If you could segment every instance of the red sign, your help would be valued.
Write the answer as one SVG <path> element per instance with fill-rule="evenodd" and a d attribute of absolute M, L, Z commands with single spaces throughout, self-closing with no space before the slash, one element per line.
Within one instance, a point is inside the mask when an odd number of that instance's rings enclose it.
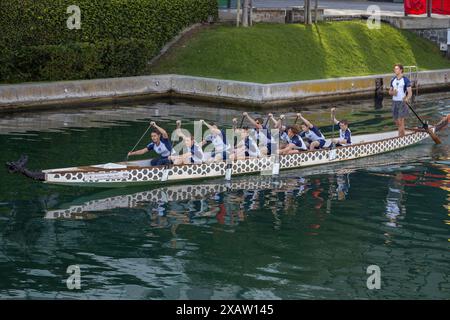
<path fill-rule="evenodd" d="M 405 0 L 404 3 L 405 13 L 409 15 L 415 15 L 426 14 L 426 0 Z"/>
<path fill-rule="evenodd" d="M 432 5 L 432 13 L 436 14 L 449 15 L 450 15 L 450 0 L 433 0 Z"/>
<path fill-rule="evenodd" d="M 427 13 L 427 0 L 404 0 L 405 13 L 409 15 L 419 15 Z M 437 14 L 446 15 L 450 15 L 450 0 L 428 0 L 432 2 L 432 13 Z"/>

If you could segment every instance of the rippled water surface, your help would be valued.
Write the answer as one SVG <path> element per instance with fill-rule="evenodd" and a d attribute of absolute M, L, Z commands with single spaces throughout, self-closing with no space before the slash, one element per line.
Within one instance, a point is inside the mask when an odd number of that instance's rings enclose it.
<path fill-rule="evenodd" d="M 276 179 L 256 175 L 234 178 L 229 185 L 218 179 L 171 185 L 110 189 L 53 186 L 32 181 L 0 169 L 0 298 L 20 298 L 219 299 L 450 299 L 449 267 L 450 227 L 450 139 L 447 131 L 441 134 L 443 145 L 435 146 L 431 140 L 401 151 L 331 166 L 285 171 Z M 243 111 L 194 103 L 162 101 L 127 105 L 0 115 L 0 162 L 18 159 L 21 154 L 29 154 L 29 168 L 48 168 L 121 161 L 145 130 L 151 118 L 171 130 L 175 120 L 181 118 L 186 129 L 192 128 L 192 120 L 201 118 L 227 126 Z M 350 119 L 353 134 L 388 130 L 393 127 L 388 104 L 379 111 L 365 101 L 338 104 L 338 117 Z M 416 109 L 431 122 L 449 112 L 450 94 L 421 96 Z M 322 127 L 327 136 L 332 135 L 327 105 L 302 111 Z M 67 267 L 78 265 L 81 272 L 81 290 L 69 290 L 66 285 Z M 381 290 L 369 290 L 366 285 L 369 265 L 378 265 L 381 271 Z M 267 110 L 286 114 L 292 122 L 296 110 Z M 409 126 L 417 125 L 415 119 L 410 117 Z"/>

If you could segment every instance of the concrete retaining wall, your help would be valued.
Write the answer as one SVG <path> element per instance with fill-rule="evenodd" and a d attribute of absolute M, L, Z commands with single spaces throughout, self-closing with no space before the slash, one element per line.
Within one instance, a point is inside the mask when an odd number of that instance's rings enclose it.
<path fill-rule="evenodd" d="M 0 85 L 0 110 L 10 109 L 22 107 L 77 103 L 87 102 L 95 100 L 100 101 L 104 100 L 107 101 L 135 96 L 166 96 L 171 89 L 171 78 L 170 74 L 157 77 L 150 76 L 136 77 L 113 78 L 92 80 L 68 81 L 40 83 L 29 83 L 13 85 Z"/>
<path fill-rule="evenodd" d="M 295 7 L 277 8 L 263 8 L 259 7 L 253 8 L 252 15 L 253 22 L 258 23 L 262 22 L 265 23 L 303 23 L 305 19 L 305 15 L 304 8 L 300 6 L 293 6 Z M 317 21 L 324 21 L 324 7 L 318 7 L 318 16 Z M 315 11 L 313 8 L 312 13 L 312 20 L 315 21 Z"/>
<path fill-rule="evenodd" d="M 253 8 L 252 17 L 253 22 L 258 23 L 262 22 L 267 23 L 279 23 L 284 24 L 286 21 L 287 11 L 289 11 L 285 8 Z"/>
<path fill-rule="evenodd" d="M 375 84 L 376 80 L 382 78 L 386 94 L 392 74 L 367 76 L 267 84 L 263 84 L 196 77 L 177 75 L 163 75 L 121 78 L 45 83 L 37 83 L 0 86 L 0 110 L 4 111 L 13 109 L 40 106 L 89 103 L 94 102 L 109 102 L 120 99 L 162 97 L 177 97 L 237 104 L 245 106 L 255 106 L 260 107 L 330 101 L 374 97 L 376 88 Z M 419 87 L 421 92 L 426 91 L 450 90 L 450 69 L 419 72 Z"/>
<path fill-rule="evenodd" d="M 411 30 L 420 36 L 429 40 L 435 43 L 439 46 L 442 44 L 447 44 L 447 28 L 443 29 L 421 29 Z"/>
<path fill-rule="evenodd" d="M 263 99 L 265 103 L 269 103 L 280 104 L 294 102 L 304 103 L 315 102 L 330 101 L 355 98 L 367 98 L 374 97 L 375 93 L 377 79 L 383 79 L 383 85 L 385 94 L 387 95 L 392 74 L 358 77 L 338 78 L 330 79 L 295 82 L 275 84 L 268 85 L 266 88 L 266 93 Z M 419 91 L 450 90 L 450 85 L 449 79 L 450 73 L 450 68 L 446 70 L 419 72 Z"/>
<path fill-rule="evenodd" d="M 400 29 L 412 30 L 421 29 L 445 29 L 450 28 L 450 20 L 444 16 L 439 18 L 431 17 L 422 17 L 410 16 L 404 17 L 386 16 L 382 16 L 381 20 L 389 23 L 393 26 Z"/>

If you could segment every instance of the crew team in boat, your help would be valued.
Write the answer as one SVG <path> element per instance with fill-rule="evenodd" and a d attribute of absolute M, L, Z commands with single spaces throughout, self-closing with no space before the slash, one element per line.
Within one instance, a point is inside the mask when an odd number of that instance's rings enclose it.
<path fill-rule="evenodd" d="M 176 136 L 182 139 L 184 143 L 183 154 L 175 154 L 167 132 L 153 121 L 150 126 L 154 128 L 151 134 L 151 142 L 143 149 L 128 153 L 128 156 L 142 155 L 150 151 L 155 151 L 159 157 L 151 160 L 151 166 L 165 165 L 198 164 L 204 162 L 210 162 L 226 160 L 240 160 L 248 158 L 257 158 L 271 154 L 274 141 L 268 125 L 270 121 L 274 129 L 279 129 L 279 139 L 280 145 L 276 153 L 282 155 L 295 154 L 309 150 L 324 149 L 326 140 L 320 129 L 298 112 L 294 125 L 286 126 L 282 124 L 284 118 L 282 114 L 278 121 L 270 113 L 265 124 L 262 118 L 252 118 L 248 113 L 244 111 L 241 128 L 237 128 L 237 118 L 233 119 L 233 128 L 235 139 L 233 146 L 227 142 L 227 137 L 224 129 L 219 129 L 215 123 L 210 124 L 203 120 L 199 121 L 209 129 L 209 133 L 201 142 L 196 142 L 191 133 L 184 133 L 181 129 L 181 122 L 177 120 L 177 128 L 174 132 Z M 351 133 L 347 120 L 337 120 L 335 116 L 335 108 L 331 108 L 332 123 L 339 126 L 339 138 L 331 139 L 331 146 L 345 146 L 351 144 Z M 247 118 L 254 128 L 242 127 L 243 118 Z M 203 148 L 211 143 L 210 152 L 204 152 Z M 299 119 L 303 122 L 299 125 L 296 123 Z"/>
<path fill-rule="evenodd" d="M 177 120 L 177 128 L 174 134 L 183 139 L 185 146 L 184 153 L 180 155 L 174 154 L 172 144 L 166 131 L 151 121 L 151 126 L 155 128 L 151 134 L 152 142 L 145 148 L 137 151 L 128 153 L 129 156 L 136 155 L 141 155 L 153 150 L 160 156 L 151 160 L 151 166 L 174 164 L 174 165 L 189 164 L 227 160 L 240 160 L 248 158 L 257 158 L 272 154 L 272 145 L 274 140 L 271 136 L 269 128 L 269 121 L 273 124 L 273 128 L 279 131 L 279 144 L 278 155 L 296 154 L 308 150 L 317 150 L 325 147 L 326 140 L 320 129 L 298 112 L 293 125 L 287 126 L 282 124 L 285 115 L 280 116 L 279 120 L 276 120 L 272 113 L 268 113 L 268 118 L 265 124 L 262 118 L 253 118 L 245 111 L 241 123 L 241 128 L 237 128 L 237 118 L 233 119 L 234 142 L 232 147 L 227 141 L 225 129 L 219 129 L 215 123 L 208 124 L 204 119 L 199 121 L 209 129 L 209 134 L 200 142 L 196 142 L 191 133 L 183 133 L 180 127 L 181 122 Z M 352 144 L 351 131 L 347 120 L 336 120 L 336 108 L 331 108 L 332 125 L 339 125 L 339 137 L 330 139 L 330 147 L 346 146 Z M 251 129 L 247 126 L 242 127 L 244 117 L 255 127 Z M 209 152 L 204 152 L 203 148 L 209 144 L 213 144 Z M 303 122 L 299 125 L 296 123 L 299 119 Z"/>
<path fill-rule="evenodd" d="M 22 156 L 17 162 L 6 162 L 9 173 L 20 173 L 32 179 L 50 183 L 71 185 L 86 184 L 100 184 L 104 185 L 115 184 L 148 182 L 186 179 L 187 177 L 200 178 L 207 172 L 211 172 L 208 176 L 219 176 L 223 174 L 223 162 L 219 165 L 204 163 L 210 161 L 226 159 L 225 179 L 230 180 L 232 174 L 241 174 L 267 171 L 267 158 L 262 155 L 254 137 L 255 131 L 243 125 L 243 119 L 239 128 L 236 127 L 237 119 L 233 119 L 233 129 L 227 129 L 227 135 L 215 125 L 206 124 L 213 132 L 204 139 L 194 137 L 188 132 L 181 132 L 179 123 L 170 140 L 168 132 L 152 121 L 147 129 L 128 154 L 127 158 L 122 162 L 70 168 L 54 169 L 42 171 L 31 171 L 26 168 L 27 156 Z M 437 126 L 429 127 L 418 115 L 414 113 L 422 124 L 422 128 L 407 130 L 407 138 L 399 137 L 395 131 L 379 134 L 368 134 L 355 137 L 357 147 L 355 146 L 347 120 L 337 120 L 333 108 L 332 113 L 332 129 L 337 123 L 340 127 L 339 136 L 336 140 L 333 135 L 327 142 L 334 142 L 347 152 L 328 151 L 322 151 L 318 154 L 312 150 L 319 148 L 332 149 L 333 145 L 325 147 L 325 138 L 318 128 L 299 113 L 295 122 L 284 127 L 282 114 L 277 121 L 271 113 L 265 124 L 270 122 L 276 130 L 272 130 L 272 152 L 291 156 L 303 152 L 301 159 L 283 156 L 283 161 L 273 162 L 272 175 L 277 175 L 280 169 L 299 167 L 371 156 L 381 153 L 395 150 L 415 144 L 430 136 L 436 144 L 442 143 L 434 131 L 438 129 L 444 130 L 450 122 L 450 115 L 444 115 Z M 128 162 L 128 156 L 145 154 L 153 150 L 159 156 L 154 159 Z M 151 142 L 143 149 L 134 151 L 152 127 Z M 203 164 L 193 168 L 170 169 L 171 164 L 178 165 Z M 215 156 L 211 159 L 209 150 L 201 150 L 208 140 L 214 148 L 210 148 Z M 173 148 L 171 140 L 175 140 L 180 137 L 184 140 Z M 184 146 L 182 154 L 177 154 L 178 146 Z M 278 147 L 278 139 L 287 141 Z M 299 118 L 304 122 L 300 126 L 296 123 Z M 164 168 L 148 169 L 151 166 L 159 166 Z M 253 161 L 261 157 L 265 158 L 260 161 Z M 241 160 L 234 164 L 229 161 Z M 232 141 L 231 145 L 223 139 Z M 202 126 L 206 122 L 200 121 Z M 258 125 L 263 122 L 258 120 Z M 239 169 L 234 171 L 235 166 Z"/>

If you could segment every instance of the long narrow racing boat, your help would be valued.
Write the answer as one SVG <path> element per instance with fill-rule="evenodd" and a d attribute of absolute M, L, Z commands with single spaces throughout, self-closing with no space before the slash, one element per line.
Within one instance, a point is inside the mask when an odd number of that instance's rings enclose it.
<path fill-rule="evenodd" d="M 107 187 L 157 183 L 173 182 L 225 176 L 227 168 L 231 168 L 232 175 L 255 174 L 273 175 L 274 164 L 278 162 L 280 170 L 320 165 L 372 156 L 396 150 L 414 145 L 424 140 L 429 136 L 426 131 L 419 129 L 409 129 L 404 137 L 398 137 L 397 131 L 359 135 L 352 136 L 353 144 L 332 149 L 324 149 L 313 151 L 307 151 L 297 154 L 279 156 L 278 160 L 275 156 L 237 160 L 230 163 L 223 161 L 197 164 L 162 166 L 150 166 L 150 160 L 143 160 L 64 168 L 44 170 L 33 177 L 46 183 L 75 186 L 103 186 Z M 17 170 L 28 176 L 27 172 Z"/>

